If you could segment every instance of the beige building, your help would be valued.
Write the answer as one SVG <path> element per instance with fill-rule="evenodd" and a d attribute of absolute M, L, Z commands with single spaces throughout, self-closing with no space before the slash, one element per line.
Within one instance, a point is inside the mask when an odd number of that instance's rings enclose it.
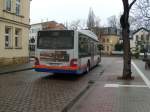
<path fill-rule="evenodd" d="M 106 54 L 109 54 L 109 56 L 112 52 L 113 51 L 115 50 L 115 46 L 119 41 L 119 36 L 115 35 L 105 35 L 101 36 L 101 42 L 103 46 L 103 48 L 102 52 Z"/>
<path fill-rule="evenodd" d="M 28 46 L 29 28 L 30 28 L 29 23 L 30 2 L 30 0 L 0 0 L 0 65 L 17 64 L 24 63 L 28 61 L 28 57 L 29 53 L 28 50 Z"/>
<path fill-rule="evenodd" d="M 113 53 L 111 52 L 115 50 L 115 46 L 118 42 L 119 44 L 120 35 L 121 31 L 119 29 L 111 27 L 101 27 L 103 28 L 98 28 L 94 29 L 94 32 L 97 34 L 101 45 L 103 46 L 102 53 L 107 54 L 111 55 L 109 54 Z"/>

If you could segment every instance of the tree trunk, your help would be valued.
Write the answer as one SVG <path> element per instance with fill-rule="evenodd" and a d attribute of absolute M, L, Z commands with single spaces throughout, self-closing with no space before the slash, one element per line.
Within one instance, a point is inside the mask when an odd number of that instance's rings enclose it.
<path fill-rule="evenodd" d="M 122 78 L 125 79 L 131 79 L 131 55 L 130 46 L 129 31 L 129 27 L 126 28 L 125 27 L 122 31 L 123 41 L 123 48 L 124 52 L 123 59 L 124 60 L 123 73 Z"/>
<path fill-rule="evenodd" d="M 124 63 L 123 70 L 123 74 L 121 78 L 124 79 L 132 79 L 131 74 L 132 74 L 131 71 L 131 57 L 130 44 L 130 40 L 129 36 L 130 32 L 129 17 L 129 12 L 132 6 L 136 1 L 137 0 L 133 0 L 133 1 L 129 6 L 129 4 L 128 0 L 122 0 L 124 8 L 124 11 L 120 19 L 120 21 L 122 29 L 123 45 L 123 49 L 124 53 L 123 57 Z"/>

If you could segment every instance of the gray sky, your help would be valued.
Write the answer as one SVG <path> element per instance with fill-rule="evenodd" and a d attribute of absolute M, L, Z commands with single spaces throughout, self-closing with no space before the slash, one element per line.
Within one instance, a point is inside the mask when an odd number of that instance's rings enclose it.
<path fill-rule="evenodd" d="M 34 23 L 41 22 L 42 20 L 45 21 L 50 20 L 48 21 L 54 20 L 60 23 L 69 22 L 70 22 L 77 19 L 86 20 L 88 16 L 89 10 L 89 9 L 91 6 L 96 16 L 98 16 L 101 20 L 101 24 L 104 25 L 107 23 L 107 18 L 113 15 L 119 15 L 122 11 L 122 0 L 32 0 L 31 3 L 31 13 L 30 11 L 31 24 Z"/>

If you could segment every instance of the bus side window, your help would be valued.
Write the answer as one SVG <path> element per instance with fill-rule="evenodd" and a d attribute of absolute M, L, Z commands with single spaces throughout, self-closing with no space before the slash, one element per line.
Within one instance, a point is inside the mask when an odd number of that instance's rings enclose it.
<path fill-rule="evenodd" d="M 94 44 L 94 55 L 97 55 L 97 44 Z"/>
<path fill-rule="evenodd" d="M 89 50 L 88 43 L 88 39 L 83 35 L 79 35 L 79 57 L 82 58 L 80 57 L 84 57 L 88 56 L 88 50 L 89 52 L 88 48 Z"/>
<path fill-rule="evenodd" d="M 91 46 L 90 39 L 88 39 L 88 44 L 87 42 L 88 46 L 87 44 L 88 56 L 92 55 L 91 54 Z"/>

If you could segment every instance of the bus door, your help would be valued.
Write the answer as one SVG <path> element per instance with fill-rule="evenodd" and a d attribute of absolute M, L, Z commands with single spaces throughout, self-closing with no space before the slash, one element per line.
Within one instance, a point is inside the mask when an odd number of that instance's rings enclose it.
<path fill-rule="evenodd" d="M 94 63 L 94 44 L 95 43 L 91 42 L 91 64 L 93 67 Z"/>

